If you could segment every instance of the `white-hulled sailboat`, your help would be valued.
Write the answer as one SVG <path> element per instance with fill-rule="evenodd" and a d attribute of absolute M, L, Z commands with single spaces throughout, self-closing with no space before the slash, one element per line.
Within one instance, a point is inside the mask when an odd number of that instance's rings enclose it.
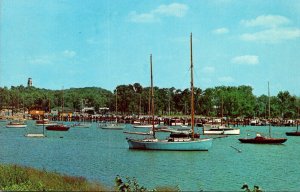
<path fill-rule="evenodd" d="M 127 141 L 129 145 L 129 149 L 153 150 L 159 150 L 182 151 L 207 151 L 212 145 L 212 139 L 202 139 L 194 137 L 194 94 L 193 77 L 193 73 L 192 50 L 192 33 L 190 38 L 191 56 L 191 120 L 192 132 L 191 137 L 185 138 L 171 138 L 163 140 L 157 139 L 155 135 L 154 120 L 154 99 L 153 88 L 152 65 L 152 55 L 150 55 L 151 77 L 151 97 L 152 127 L 152 131 L 150 132 L 151 136 L 150 138 L 141 139 L 137 139 L 127 138 Z"/>
<path fill-rule="evenodd" d="M 117 104 L 118 99 L 117 101 L 118 91 L 116 87 L 116 107 L 115 111 L 116 115 L 116 121 L 114 122 L 108 122 L 103 124 L 99 124 L 99 127 L 102 129 L 117 130 L 122 130 L 124 129 L 126 125 L 124 124 L 119 124 L 118 121 L 117 117 L 118 111 L 118 107 L 117 109 L 118 103 Z"/>

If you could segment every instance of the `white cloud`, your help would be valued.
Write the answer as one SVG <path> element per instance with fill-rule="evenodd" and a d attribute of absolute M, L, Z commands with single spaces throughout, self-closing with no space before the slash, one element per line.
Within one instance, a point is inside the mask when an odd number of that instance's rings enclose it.
<path fill-rule="evenodd" d="M 214 34 L 225 34 L 229 32 L 230 31 L 226 28 L 219 28 L 212 31 Z"/>
<path fill-rule="evenodd" d="M 228 83 L 234 82 L 234 78 L 233 78 L 230 76 L 225 76 L 224 77 L 220 77 L 217 79 L 221 82 Z"/>
<path fill-rule="evenodd" d="M 188 9 L 188 6 L 184 4 L 176 3 L 171 3 L 173 4 L 165 5 L 161 5 L 155 9 L 148 11 L 150 12 L 142 13 L 137 13 L 136 11 L 132 11 L 129 15 L 129 19 L 131 22 L 142 23 L 151 23 L 160 21 L 160 18 L 164 16 L 180 17 L 184 17 Z"/>
<path fill-rule="evenodd" d="M 206 73 L 214 73 L 215 72 L 215 68 L 210 66 L 206 66 L 208 67 L 204 67 L 203 71 Z"/>
<path fill-rule="evenodd" d="M 300 37 L 300 29 L 296 28 L 272 28 L 270 29 L 261 31 L 254 33 L 247 33 L 243 34 L 240 36 L 242 40 L 247 41 L 259 41 L 269 43 L 275 43 L 280 42 L 284 40 L 291 40 Z"/>
<path fill-rule="evenodd" d="M 71 58 L 75 57 L 76 56 L 76 52 L 71 50 L 64 50 L 62 53 L 64 57 Z"/>
<path fill-rule="evenodd" d="M 244 26 L 249 27 L 264 27 L 265 29 L 255 32 L 249 33 L 245 33 L 241 35 L 240 36 L 241 39 L 245 41 L 252 41 L 268 43 L 277 43 L 286 40 L 290 40 L 295 39 L 300 37 L 300 28 L 282 26 L 285 25 L 290 25 L 292 22 L 287 18 L 283 16 L 277 15 L 261 15 L 263 16 L 259 16 L 254 19 L 250 20 L 242 20 L 241 22 Z"/>
<path fill-rule="evenodd" d="M 249 27 L 255 27 L 259 26 L 266 27 L 278 27 L 278 26 L 291 23 L 291 21 L 287 18 L 283 16 L 277 15 L 262 15 L 255 18 L 256 19 L 246 20 L 242 20 L 241 23 L 246 26 Z"/>
<path fill-rule="evenodd" d="M 159 18 L 156 18 L 154 14 L 150 13 L 144 13 L 138 14 L 134 11 L 129 14 L 130 20 L 131 22 L 140 23 L 150 23 L 159 21 Z"/>
<path fill-rule="evenodd" d="M 173 4 L 165 5 L 160 5 L 159 7 L 152 11 L 152 13 L 156 14 L 155 13 L 167 16 L 184 17 L 188 9 L 188 6 L 184 4 L 176 3 L 171 3 Z"/>
<path fill-rule="evenodd" d="M 241 64 L 254 65 L 259 64 L 259 57 L 254 55 L 242 55 L 244 56 L 239 56 L 232 58 L 231 62 L 235 64 Z"/>

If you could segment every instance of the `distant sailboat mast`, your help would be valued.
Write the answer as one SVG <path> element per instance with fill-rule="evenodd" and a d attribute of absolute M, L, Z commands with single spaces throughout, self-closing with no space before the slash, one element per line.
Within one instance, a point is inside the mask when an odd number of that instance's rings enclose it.
<path fill-rule="evenodd" d="M 150 60 L 151 76 L 151 106 L 152 122 L 152 133 L 154 138 L 155 138 L 155 134 L 154 121 L 154 98 L 153 83 L 153 78 L 152 63 L 152 54 L 150 54 Z"/>
<path fill-rule="evenodd" d="M 116 87 L 116 101 L 115 114 L 117 115 L 118 110 L 117 105 L 117 101 L 118 89 Z"/>
<path fill-rule="evenodd" d="M 62 87 L 62 112 L 61 119 L 63 122 L 64 118 L 64 87 Z"/>
<path fill-rule="evenodd" d="M 191 67 L 191 121 L 192 135 L 192 139 L 194 139 L 194 92 L 193 77 L 193 62 L 192 47 L 192 34 L 191 32 L 190 39 L 190 49 L 191 53 L 190 51 Z"/>
<path fill-rule="evenodd" d="M 268 105 L 269 111 L 268 111 L 269 125 L 269 137 L 271 137 L 271 129 L 270 116 L 271 118 L 270 111 L 270 93 L 269 84 L 269 80 L 268 82 Z"/>

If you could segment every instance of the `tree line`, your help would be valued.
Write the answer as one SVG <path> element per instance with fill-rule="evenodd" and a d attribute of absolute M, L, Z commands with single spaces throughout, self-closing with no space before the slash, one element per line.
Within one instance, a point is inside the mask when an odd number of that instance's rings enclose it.
<path fill-rule="evenodd" d="M 84 107 L 94 107 L 96 111 L 103 107 L 109 108 L 111 113 L 116 113 L 124 115 L 145 115 L 149 114 L 150 104 L 150 87 L 143 87 L 138 83 L 126 85 L 118 85 L 113 92 L 100 88 L 95 87 L 73 88 L 62 90 L 52 90 L 33 87 L 15 86 L 11 86 L 11 88 L 4 87 L 0 87 L 0 109 L 11 109 L 15 112 L 35 108 L 39 108 L 49 112 L 51 109 L 64 107 L 78 112 Z M 268 95 L 254 96 L 252 86 L 220 86 L 203 90 L 200 88 L 194 88 L 195 100 L 195 114 L 210 117 L 228 117 L 232 118 L 239 117 L 252 117 L 268 118 L 269 114 L 269 99 Z M 154 87 L 155 115 L 186 115 L 190 114 L 190 89 L 163 88 Z M 280 91 L 277 95 L 270 97 L 270 115 L 273 119 L 275 117 L 286 118 L 296 118 L 299 116 L 300 98 L 290 94 L 288 91 Z"/>

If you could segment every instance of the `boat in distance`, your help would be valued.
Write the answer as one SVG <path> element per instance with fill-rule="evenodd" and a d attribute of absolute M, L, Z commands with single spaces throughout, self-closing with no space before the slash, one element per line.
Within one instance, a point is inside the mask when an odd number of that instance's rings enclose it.
<path fill-rule="evenodd" d="M 150 124 L 137 124 L 132 126 L 134 127 L 132 128 L 152 128 L 152 125 Z M 154 124 L 154 127 L 158 127 L 157 123 L 155 126 Z"/>
<path fill-rule="evenodd" d="M 81 123 L 75 123 L 77 124 L 73 124 L 72 127 L 79 128 L 88 128 L 92 125 L 91 124 Z"/>
<path fill-rule="evenodd" d="M 289 136 L 300 136 L 300 132 L 298 131 L 299 127 L 297 122 L 297 127 L 296 131 L 292 132 L 286 132 L 286 135 Z"/>
<path fill-rule="evenodd" d="M 126 126 L 121 124 L 117 124 L 111 123 L 113 124 L 109 124 L 99 125 L 100 128 L 103 129 L 118 130 L 123 130 L 125 127 Z"/>
<path fill-rule="evenodd" d="M 212 143 L 212 139 L 194 139 L 190 138 L 186 139 L 180 138 L 172 138 L 164 140 L 160 140 L 152 138 L 148 139 L 139 140 L 135 139 L 127 139 L 127 141 L 129 145 L 129 149 L 151 150 L 156 150 L 183 151 L 208 151 L 210 147 L 211 149 Z"/>
<path fill-rule="evenodd" d="M 49 125 L 51 126 L 48 126 L 47 125 L 46 130 L 51 131 L 68 131 L 70 127 L 69 127 L 65 125 Z"/>
<path fill-rule="evenodd" d="M 228 128 L 212 128 L 208 130 L 204 130 L 204 135 L 240 135 L 240 129 Z"/>
<path fill-rule="evenodd" d="M 29 133 L 23 136 L 29 137 L 36 138 L 41 138 L 45 137 L 45 135 L 41 133 Z"/>
<path fill-rule="evenodd" d="M 7 128 L 26 128 L 27 126 L 27 125 L 21 122 L 11 122 L 7 124 L 6 127 Z"/>
<path fill-rule="evenodd" d="M 46 126 L 55 125 L 58 123 L 52 122 L 51 122 L 47 119 L 43 119 L 41 120 L 37 120 L 35 125 L 38 126 Z"/>
<path fill-rule="evenodd" d="M 286 135 L 289 136 L 300 136 L 300 132 L 296 131 L 297 132 L 286 132 Z"/>
<path fill-rule="evenodd" d="M 243 143 L 260 144 L 281 144 L 287 141 L 287 139 L 285 138 L 274 138 L 261 136 L 260 134 L 257 134 L 255 138 L 240 138 L 239 141 Z"/>

